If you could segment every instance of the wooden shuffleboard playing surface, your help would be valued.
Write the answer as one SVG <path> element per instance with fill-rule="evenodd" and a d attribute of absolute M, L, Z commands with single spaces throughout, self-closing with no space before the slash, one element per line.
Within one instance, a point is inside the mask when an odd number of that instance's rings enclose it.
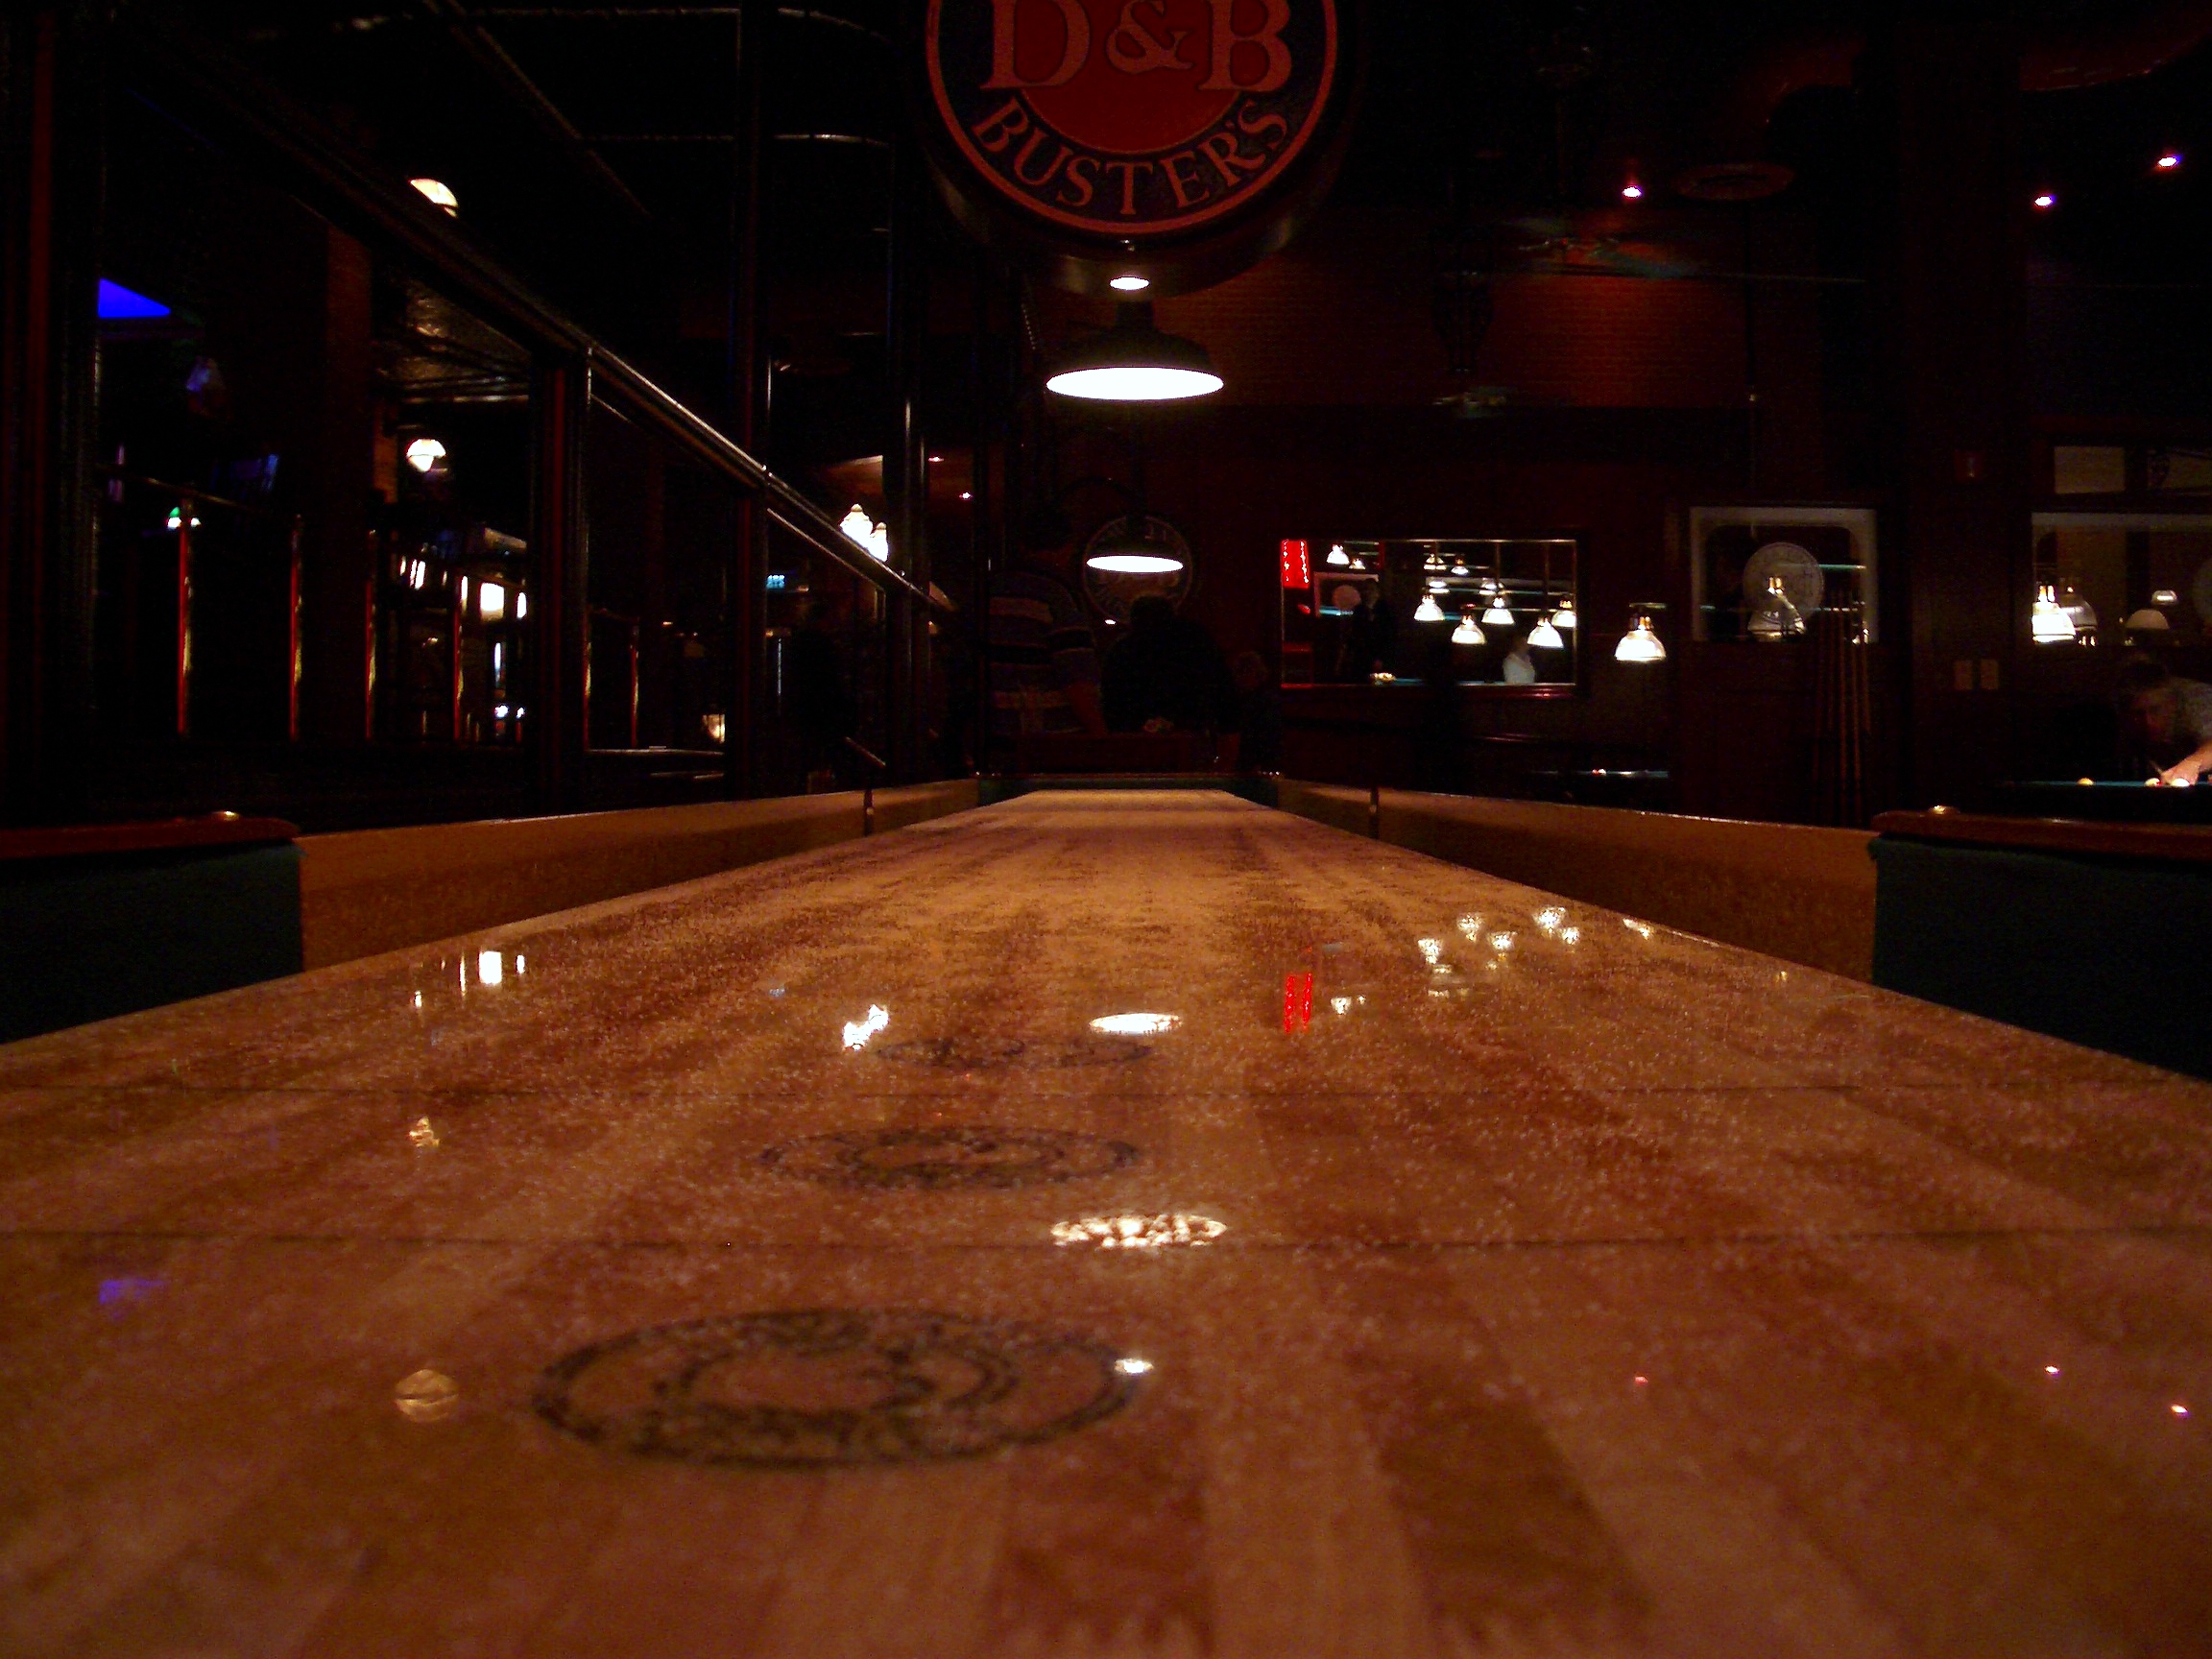
<path fill-rule="evenodd" d="M 12 1655 L 1174 1656 L 1745 1655 L 2203 1655 L 2212 1642 L 2212 1087 L 1504 883 L 1215 794 L 1046 794 L 686 885 L 0 1048 L 0 1650 Z"/>

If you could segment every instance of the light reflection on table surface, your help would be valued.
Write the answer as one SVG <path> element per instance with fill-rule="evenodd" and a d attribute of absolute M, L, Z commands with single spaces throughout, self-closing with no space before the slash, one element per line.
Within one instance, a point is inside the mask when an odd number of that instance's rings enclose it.
<path fill-rule="evenodd" d="M 12 1653 L 1459 1654 L 2096 1654 L 2212 1652 L 2212 1469 L 2199 1410 L 2212 1384 L 2212 1088 L 1947 1012 L 1208 794 L 1046 795 L 620 902 L 1 1048 L 0 1647 Z"/>

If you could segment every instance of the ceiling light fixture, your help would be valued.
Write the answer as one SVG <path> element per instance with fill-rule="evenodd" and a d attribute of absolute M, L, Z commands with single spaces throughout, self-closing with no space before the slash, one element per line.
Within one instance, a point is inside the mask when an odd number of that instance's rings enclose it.
<path fill-rule="evenodd" d="M 869 547 L 873 521 L 860 504 L 854 503 L 840 522 L 839 528 L 846 537 L 863 548 Z"/>
<path fill-rule="evenodd" d="M 450 187 L 435 178 L 420 177 L 409 180 L 410 185 L 429 202 L 449 215 L 458 215 L 458 198 Z"/>
<path fill-rule="evenodd" d="M 1110 286 L 1119 292 L 1135 294 L 1145 291 L 1151 286 L 1150 279 L 1142 276 L 1133 274 L 1126 274 L 1111 279 Z"/>
<path fill-rule="evenodd" d="M 1169 548 L 1148 537 L 1144 521 L 1134 514 L 1122 521 L 1121 529 L 1103 540 L 1084 561 L 1089 567 L 1111 575 L 1167 575 L 1184 570 L 1184 561 Z"/>
<path fill-rule="evenodd" d="M 1415 611 L 1414 617 L 1416 622 L 1427 623 L 1441 622 L 1448 619 L 1433 593 L 1425 593 Z"/>
<path fill-rule="evenodd" d="M 1557 630 L 1568 631 L 1574 630 L 1577 623 L 1574 602 L 1571 597 L 1561 606 L 1552 618 L 1552 624 Z"/>
<path fill-rule="evenodd" d="M 440 440 L 432 437 L 421 437 L 411 441 L 407 445 L 404 453 L 407 464 L 419 472 L 426 475 L 439 469 L 447 456 L 446 448 Z"/>
<path fill-rule="evenodd" d="M 1631 626 L 1616 647 L 1615 659 L 1625 663 L 1655 663 L 1665 661 L 1667 654 L 1663 643 L 1656 635 L 1648 612 L 1659 608 L 1655 603 L 1634 605 L 1630 607 Z"/>
<path fill-rule="evenodd" d="M 1326 563 L 1332 566 L 1349 566 L 1352 562 L 1350 556 L 1342 545 L 1333 545 L 1326 559 Z"/>
<path fill-rule="evenodd" d="M 1641 185 L 1634 182 L 1629 182 L 1623 187 L 1621 194 L 1623 199 L 1631 202 L 1640 201 L 1645 194 Z"/>
<path fill-rule="evenodd" d="M 2032 638 L 2038 644 L 2072 643 L 2076 637 L 2076 623 L 2057 603 L 2053 584 L 2044 584 L 2039 586 L 2032 610 L 2031 622 Z"/>
<path fill-rule="evenodd" d="M 1162 332 L 1155 325 L 1150 302 L 1141 301 L 1120 304 L 1113 326 L 1069 349 L 1061 355 L 1046 379 L 1048 389 L 1063 396 L 1095 401 L 1125 402 L 1172 401 L 1206 396 L 1221 390 L 1224 384 L 1206 350 L 1195 342 Z"/>
<path fill-rule="evenodd" d="M 1480 620 L 1486 625 L 1510 628 L 1514 625 L 1515 619 L 1512 612 L 1507 605 L 1504 593 L 1501 591 L 1492 596 L 1489 607 Z"/>
<path fill-rule="evenodd" d="M 1452 643 L 1460 646 L 1479 647 L 1486 643 L 1486 637 L 1478 625 L 1472 608 L 1461 613 L 1461 620 L 1452 636 Z"/>
<path fill-rule="evenodd" d="M 1527 636 L 1527 642 L 1531 647 L 1551 650 L 1565 649 L 1565 642 L 1552 622 L 1549 620 L 1540 620 Z"/>
<path fill-rule="evenodd" d="M 2160 155 L 2156 159 L 2155 166 L 2158 171 L 2167 172 L 2176 171 L 2182 166 L 2184 158 L 2179 152 L 2168 152 Z"/>
<path fill-rule="evenodd" d="M 2053 192 L 2045 191 L 2037 194 L 2032 200 L 2032 204 L 2037 210 L 2046 211 L 2054 209 L 2057 204 L 2057 196 Z"/>

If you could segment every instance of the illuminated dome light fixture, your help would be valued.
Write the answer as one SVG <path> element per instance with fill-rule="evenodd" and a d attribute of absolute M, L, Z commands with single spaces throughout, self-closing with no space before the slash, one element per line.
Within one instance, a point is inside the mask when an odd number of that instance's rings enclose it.
<path fill-rule="evenodd" d="M 2160 607 L 2169 607 L 2178 604 L 2178 594 L 2175 589 L 2163 589 L 2154 591 L 2152 595 L 2152 605 Z"/>
<path fill-rule="evenodd" d="M 847 538 L 862 548 L 867 548 L 870 543 L 873 521 L 860 504 L 854 503 L 840 522 L 839 528 Z"/>
<path fill-rule="evenodd" d="M 1326 558 L 1326 564 L 1332 566 L 1343 567 L 1351 565 L 1352 561 L 1346 549 L 1340 543 L 1332 546 Z"/>
<path fill-rule="evenodd" d="M 2032 204 L 2036 210 L 2047 212 L 2056 208 L 2058 199 L 2055 192 L 2046 190 L 2038 193 L 2032 198 Z"/>
<path fill-rule="evenodd" d="M 2074 624 L 2078 640 L 2084 644 L 2093 645 L 2099 619 L 2095 610 L 2071 582 L 2060 586 L 2057 597 L 2061 607 Z"/>
<path fill-rule="evenodd" d="M 1540 620 L 1530 631 L 1527 637 L 1527 642 L 1530 647 L 1551 650 L 1565 649 L 1565 641 L 1551 621 Z"/>
<path fill-rule="evenodd" d="M 1084 563 L 1091 568 L 1114 575 L 1168 575 L 1184 570 L 1184 561 L 1169 549 L 1145 535 L 1142 520 L 1134 515 L 1124 520 L 1121 530 L 1102 541 Z"/>
<path fill-rule="evenodd" d="M 1782 576 L 1776 574 L 1769 577 L 1767 596 L 1762 601 L 1747 622 L 1747 630 L 1753 638 L 1765 641 L 1776 641 L 1802 637 L 1806 631 L 1806 623 L 1800 611 L 1787 596 Z"/>
<path fill-rule="evenodd" d="M 1645 191 L 1639 183 L 1631 181 L 1626 183 L 1622 187 L 1621 194 L 1623 200 L 1631 202 L 1639 201 L 1644 197 Z"/>
<path fill-rule="evenodd" d="M 1428 623 L 1441 622 L 1448 619 L 1433 593 L 1425 593 L 1414 613 L 1415 622 Z"/>
<path fill-rule="evenodd" d="M 2161 154 L 2156 159 L 2154 165 L 2156 171 L 2163 173 L 2172 173 L 2180 170 L 2184 160 L 2182 154 L 2176 151 L 2171 151 Z"/>
<path fill-rule="evenodd" d="M 1047 375 L 1046 388 L 1063 396 L 1095 401 L 1123 402 L 1173 401 L 1206 396 L 1220 391 L 1224 384 L 1206 350 L 1195 342 L 1162 332 L 1155 325 L 1149 301 L 1122 302 L 1115 325 L 1067 349 Z"/>
<path fill-rule="evenodd" d="M 407 464 L 420 473 L 426 475 L 440 469 L 447 456 L 447 449 L 441 441 L 432 437 L 421 437 L 412 441 L 407 445 L 404 454 Z"/>
<path fill-rule="evenodd" d="M 1514 625 L 1515 619 L 1503 592 L 1500 591 L 1492 595 L 1489 607 L 1480 619 L 1486 625 L 1510 628 Z"/>
<path fill-rule="evenodd" d="M 2168 632 L 2171 625 L 2163 612 L 2155 608 L 2144 608 L 2128 615 L 2124 624 L 2125 629 L 2130 632 Z"/>
<path fill-rule="evenodd" d="M 449 215 L 458 215 L 458 198 L 450 187 L 439 180 L 427 177 L 410 179 L 409 184 L 429 202 Z"/>
<path fill-rule="evenodd" d="M 864 543 L 867 551 L 878 564 L 889 564 L 891 556 L 890 538 L 885 524 L 878 522 L 873 525 Z"/>
<path fill-rule="evenodd" d="M 2072 643 L 2076 638 L 2076 626 L 2071 616 L 2057 604 L 2053 584 L 2044 584 L 2039 586 L 2031 615 L 2031 637 L 2037 644 Z"/>
<path fill-rule="evenodd" d="M 1666 649 L 1653 629 L 1649 612 L 1658 608 L 1655 604 L 1631 606 L 1631 625 L 1615 649 L 1616 661 L 1627 663 L 1656 663 L 1666 660 Z"/>
<path fill-rule="evenodd" d="M 1451 566 L 1451 574 L 1455 577 L 1465 577 L 1469 575 L 1469 568 L 1462 563 L 1456 563 Z"/>
<path fill-rule="evenodd" d="M 1124 274 L 1111 279 L 1110 286 L 1119 292 L 1132 294 L 1144 292 L 1151 286 L 1150 279 L 1140 275 L 1132 274 Z"/>
<path fill-rule="evenodd" d="M 1475 620 L 1475 613 L 1471 608 L 1462 612 L 1460 621 L 1452 636 L 1452 644 L 1460 646 L 1479 647 L 1486 644 L 1486 637 Z"/>
<path fill-rule="evenodd" d="M 1576 628 L 1577 622 L 1574 602 L 1571 597 L 1560 607 L 1551 619 L 1553 628 L 1562 631 L 1571 631 Z"/>

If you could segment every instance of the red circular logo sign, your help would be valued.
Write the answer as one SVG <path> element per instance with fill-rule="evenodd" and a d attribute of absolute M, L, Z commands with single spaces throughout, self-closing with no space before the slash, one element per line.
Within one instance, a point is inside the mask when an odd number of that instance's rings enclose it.
<path fill-rule="evenodd" d="M 929 0 L 926 42 L 930 87 L 938 113 L 966 159 L 1004 197 L 1061 227 L 1121 239 L 1194 229 L 1235 215 L 1286 172 L 1311 143 L 1340 71 L 1337 0 Z"/>

